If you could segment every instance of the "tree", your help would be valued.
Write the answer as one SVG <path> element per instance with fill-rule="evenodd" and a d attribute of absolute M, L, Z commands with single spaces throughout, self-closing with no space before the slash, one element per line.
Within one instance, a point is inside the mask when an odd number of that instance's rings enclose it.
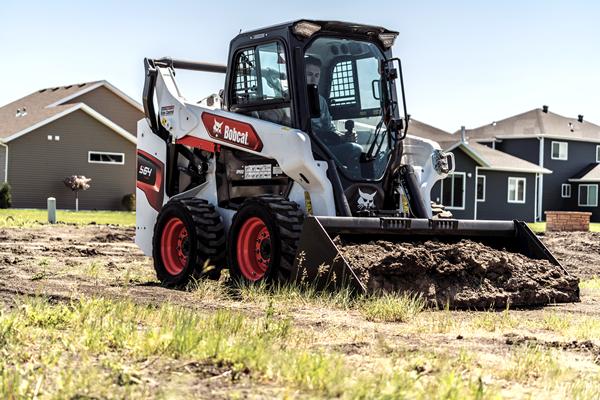
<path fill-rule="evenodd" d="M 64 179 L 64 184 L 70 189 L 75 192 L 76 196 L 76 212 L 79 208 L 78 194 L 80 190 L 86 190 L 90 188 L 89 182 L 91 181 L 91 178 L 87 178 L 83 176 L 72 175 Z"/>
<path fill-rule="evenodd" d="M 10 208 L 12 204 L 11 193 L 11 188 L 9 184 L 7 183 L 3 183 L 5 184 L 0 184 L 0 208 L 4 209 L 5 208 Z"/>

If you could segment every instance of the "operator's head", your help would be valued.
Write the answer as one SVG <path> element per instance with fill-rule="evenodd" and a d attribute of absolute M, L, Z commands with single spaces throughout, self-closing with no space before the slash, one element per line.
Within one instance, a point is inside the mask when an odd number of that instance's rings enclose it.
<path fill-rule="evenodd" d="M 307 84 L 311 84 L 318 85 L 319 83 L 321 67 L 321 61 L 317 58 L 313 56 L 306 56 L 305 59 L 305 64 L 306 78 Z"/>

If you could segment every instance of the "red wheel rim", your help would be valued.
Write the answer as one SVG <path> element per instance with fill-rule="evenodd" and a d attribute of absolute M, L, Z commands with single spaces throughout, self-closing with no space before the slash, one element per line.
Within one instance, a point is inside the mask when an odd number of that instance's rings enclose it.
<path fill-rule="evenodd" d="M 240 270 L 243 276 L 247 279 L 252 281 L 256 281 L 264 277 L 269 265 L 271 258 L 271 243 L 269 230 L 261 219 L 257 217 L 253 217 L 244 222 L 240 230 L 237 245 L 237 259 Z"/>
<path fill-rule="evenodd" d="M 162 232 L 161 243 L 161 254 L 163 263 L 168 273 L 175 276 L 181 273 L 187 264 L 189 251 L 188 232 L 182 220 L 176 217 L 172 217 L 165 225 Z"/>

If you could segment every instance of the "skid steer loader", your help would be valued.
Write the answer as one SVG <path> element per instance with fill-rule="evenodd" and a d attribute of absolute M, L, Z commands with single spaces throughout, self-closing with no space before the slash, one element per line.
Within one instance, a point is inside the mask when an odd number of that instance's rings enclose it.
<path fill-rule="evenodd" d="M 368 240 L 384 237 L 392 241 L 409 241 L 430 238 L 452 241 L 467 238 L 489 242 L 536 259 L 547 260 L 559 268 L 563 268 L 522 221 L 480 221 L 437 218 L 431 211 L 430 188 L 454 169 L 452 153 L 443 153 L 437 143 L 408 134 L 410 119 L 406 109 L 401 61 L 390 52 L 398 33 L 380 27 L 339 22 L 301 20 L 239 34 L 231 42 L 227 66 L 165 58 L 145 60 L 145 81 L 143 99 L 146 118 L 138 122 L 137 219 L 136 242 L 146 255 L 152 256 L 158 278 L 165 285 L 182 285 L 194 274 L 201 274 L 207 264 L 216 267 L 207 274 L 218 274 L 220 268 L 229 268 L 232 278 L 247 281 L 272 280 L 309 281 L 320 287 L 348 284 L 363 292 L 367 289 L 340 253 L 334 237 Z M 175 72 L 182 69 L 226 74 L 223 92 L 196 103 L 186 100 L 175 81 Z M 334 282 L 322 276 L 324 266 L 335 276 Z"/>

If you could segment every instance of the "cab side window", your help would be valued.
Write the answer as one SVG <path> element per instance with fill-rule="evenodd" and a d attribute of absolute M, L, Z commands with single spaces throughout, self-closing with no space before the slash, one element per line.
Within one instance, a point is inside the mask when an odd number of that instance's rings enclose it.
<path fill-rule="evenodd" d="M 235 62 L 236 67 L 233 81 L 231 109 L 233 111 L 287 126 L 291 125 L 290 100 L 286 59 L 283 47 L 278 41 L 244 49 L 238 53 Z"/>

